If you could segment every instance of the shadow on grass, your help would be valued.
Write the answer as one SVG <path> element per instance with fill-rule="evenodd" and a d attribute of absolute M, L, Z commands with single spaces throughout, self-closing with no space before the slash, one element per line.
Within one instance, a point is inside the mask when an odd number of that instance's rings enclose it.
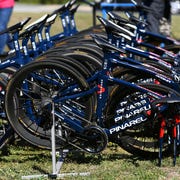
<path fill-rule="evenodd" d="M 69 163 L 88 164 L 90 163 L 94 165 L 99 165 L 104 161 L 108 161 L 123 160 L 127 161 L 131 163 L 137 167 L 140 166 L 136 162 L 139 160 L 145 160 L 145 159 L 126 153 L 125 151 L 119 150 L 117 145 L 112 145 L 100 154 L 90 154 L 82 152 L 76 150 L 74 151 L 70 151 L 67 155 L 65 162 Z M 49 159 L 49 161 L 51 161 L 51 157 L 50 150 L 43 150 L 34 146 L 31 145 L 23 141 L 19 141 L 14 145 L 10 146 L 5 150 L 9 151 L 9 153 L 5 155 L 0 154 L 0 161 L 7 162 L 25 163 L 29 161 L 37 161 L 41 162 L 46 161 Z M 45 172 L 41 169 L 38 170 L 42 173 L 47 173 Z M 35 170 L 39 167 L 34 167 Z"/>
<path fill-rule="evenodd" d="M 88 154 L 81 152 L 70 153 L 66 161 L 70 163 L 87 164 L 91 163 L 91 164 L 95 165 L 99 165 L 104 161 L 109 161 L 109 162 L 117 160 L 124 160 L 129 162 L 135 165 L 136 166 L 138 166 L 138 163 L 135 163 L 139 160 L 143 160 L 145 159 L 136 156 L 119 151 L 115 152 L 110 150 L 108 150 L 107 154 L 106 152 L 102 154 Z"/>

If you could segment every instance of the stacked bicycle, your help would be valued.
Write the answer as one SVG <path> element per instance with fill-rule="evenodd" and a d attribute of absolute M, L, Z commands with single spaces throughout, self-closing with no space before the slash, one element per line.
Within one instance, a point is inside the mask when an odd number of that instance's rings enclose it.
<path fill-rule="evenodd" d="M 1 108 L 0 112 L 1 118 L 0 129 L 0 146 L 2 149 L 4 145 L 6 145 L 8 140 L 10 140 L 14 133 L 13 129 L 9 125 L 5 112 L 4 107 L 4 98 L 5 90 L 7 83 L 15 71 L 27 63 L 33 60 L 38 56 L 45 53 L 48 49 L 56 45 L 60 46 L 59 45 L 60 43 L 65 44 L 72 41 L 73 43 L 77 38 L 79 42 L 85 41 L 86 35 L 89 31 L 97 30 L 99 29 L 98 25 L 97 27 L 90 28 L 85 31 L 78 32 L 75 21 L 74 17 L 77 10 L 79 6 L 76 1 L 72 0 L 63 5 L 50 14 L 46 14 L 37 20 L 30 24 L 25 27 L 25 25 L 29 22 L 31 18 L 29 17 L 18 23 L 10 27 L 4 31 L 0 33 L 9 33 L 12 35 L 12 39 L 15 49 L 11 50 L 8 56 L 2 58 L 0 68 L 1 75 L 0 73 L 1 83 Z M 59 15 L 62 23 L 62 32 L 58 32 L 56 35 L 51 35 L 51 28 L 56 21 L 56 19 Z M 84 49 L 90 49 L 89 45 L 94 44 L 94 48 L 96 43 L 89 42 L 88 45 L 84 46 Z M 72 58 L 67 58 L 63 61 L 72 61 Z M 69 55 L 66 55 L 70 57 L 74 56 L 78 53 Z M 75 34 L 81 34 L 76 37 Z M 88 59 L 91 59 L 90 55 Z M 76 62 L 76 63 L 78 67 L 78 62 Z M 74 62 L 71 63 L 75 64 Z"/>
<path fill-rule="evenodd" d="M 84 40 L 84 33 L 73 36 L 77 41 L 76 44 L 69 40 L 64 41 L 66 44 L 57 43 L 36 60 L 31 62 L 17 70 L 11 78 L 7 86 L 5 101 L 5 107 L 9 121 L 16 133 L 29 142 L 35 145 L 46 148 L 51 148 L 50 130 L 52 125 L 52 104 L 54 104 L 55 127 L 57 148 L 76 148 L 91 153 L 99 153 L 104 149 L 109 141 L 116 143 L 129 152 L 136 155 L 144 157 L 159 157 L 159 164 L 161 166 L 162 154 L 169 156 L 173 152 L 173 164 L 175 165 L 180 136 L 179 125 L 179 105 L 180 101 L 179 84 L 179 56 L 177 50 L 173 53 L 163 48 L 159 48 L 155 45 L 145 39 L 145 34 L 140 34 L 145 25 L 145 22 L 134 17 L 125 20 L 109 12 L 110 21 L 99 17 L 98 18 L 104 27 L 106 34 L 103 32 L 98 35 L 92 35 L 92 39 Z M 151 34 L 150 36 L 159 37 L 159 44 L 171 45 L 177 46 L 179 42 L 172 40 L 166 37 Z M 81 42 L 84 47 L 77 45 L 77 42 Z M 85 32 L 88 34 L 94 32 L 91 30 Z M 84 53 L 76 53 L 77 49 Z M 139 48 L 146 47 L 145 51 Z M 97 45 L 92 43 L 94 40 Z M 141 9 L 145 8 L 141 5 Z M 142 41 L 146 40 L 146 44 Z M 153 52 L 149 50 L 153 48 Z"/>

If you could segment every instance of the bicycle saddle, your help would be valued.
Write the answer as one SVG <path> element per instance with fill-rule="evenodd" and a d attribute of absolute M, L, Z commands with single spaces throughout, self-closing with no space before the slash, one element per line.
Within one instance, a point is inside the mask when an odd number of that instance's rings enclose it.
<path fill-rule="evenodd" d="M 63 13 L 66 9 L 65 5 L 64 5 L 59 8 L 53 11 L 50 15 L 51 16 L 54 14 L 59 14 Z"/>
<path fill-rule="evenodd" d="M 19 38 L 27 37 L 31 35 L 32 33 L 37 31 L 41 26 L 42 24 L 43 26 L 49 16 L 50 15 L 46 14 L 40 18 L 29 25 L 25 27 L 24 33 L 23 31 L 19 36 Z"/>
<path fill-rule="evenodd" d="M 70 9 L 76 2 L 76 0 L 73 0 L 69 1 L 65 4 L 59 8 L 53 11 L 50 15 L 50 16 L 54 14 L 61 14 Z"/>
<path fill-rule="evenodd" d="M 128 30 L 133 31 L 137 29 L 137 25 L 136 27 L 135 23 L 131 22 L 131 21 L 121 17 L 118 15 L 112 12 L 108 12 L 107 14 L 109 15 L 110 19 L 111 20 L 118 25 L 122 27 L 123 25 L 124 28 L 128 28 Z"/>
<path fill-rule="evenodd" d="M 114 51 L 120 53 L 125 53 L 126 51 L 124 49 L 118 48 L 112 44 L 111 44 L 106 40 L 104 38 L 97 36 L 99 35 L 91 34 L 91 36 L 94 40 L 97 45 L 102 48 L 103 51 L 107 52 L 108 51 L 109 52 Z"/>
<path fill-rule="evenodd" d="M 80 5 L 79 3 L 78 5 L 77 5 L 73 8 L 69 10 L 70 12 L 70 14 L 75 14 L 75 13 Z"/>
<path fill-rule="evenodd" d="M 125 34 L 126 36 L 133 37 L 135 36 L 135 34 L 125 28 L 121 27 L 113 22 L 109 20 L 106 20 L 105 18 L 98 16 L 97 16 L 100 21 L 105 28 L 107 33 L 108 35 L 108 33 L 118 35 L 119 32 L 119 35 Z"/>
<path fill-rule="evenodd" d="M 145 21 L 141 20 L 136 17 L 131 13 L 129 12 L 127 12 L 125 13 L 127 17 L 128 17 L 130 22 L 135 24 L 138 25 L 139 24 L 148 25 Z"/>
<path fill-rule="evenodd" d="M 57 14 L 52 14 L 54 15 L 50 15 L 47 19 L 45 24 L 43 25 L 47 27 L 48 26 L 54 23 L 55 20 L 57 16 Z"/>
<path fill-rule="evenodd" d="M 154 10 L 152 8 L 145 5 L 140 1 L 131 0 L 131 1 L 135 6 L 138 11 L 150 12 L 154 12 Z"/>
<path fill-rule="evenodd" d="M 131 22 L 127 19 L 122 17 L 111 11 L 107 12 L 107 13 L 111 19 L 116 21 L 120 23 L 127 23 Z"/>
<path fill-rule="evenodd" d="M 77 1 L 78 0 L 71 0 L 69 1 L 65 4 L 66 9 L 67 8 L 71 8 Z"/>
<path fill-rule="evenodd" d="M 25 31 L 26 30 L 38 25 L 39 24 L 44 23 L 42 22 L 46 22 L 46 21 L 49 16 L 50 15 L 46 14 L 44 15 L 32 23 L 25 27 Z"/>
<path fill-rule="evenodd" d="M 8 33 L 12 33 L 12 34 L 21 30 L 22 30 L 22 29 L 27 22 L 30 22 L 28 21 L 32 18 L 30 17 L 29 17 L 24 20 L 12 26 L 11 26 L 8 28 L 0 32 L 0 34 Z"/>

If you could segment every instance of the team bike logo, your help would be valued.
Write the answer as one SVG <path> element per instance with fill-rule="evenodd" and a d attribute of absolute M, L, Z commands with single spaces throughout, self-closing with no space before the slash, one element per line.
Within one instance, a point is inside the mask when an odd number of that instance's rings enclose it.
<path fill-rule="evenodd" d="M 109 130 L 110 134 L 116 133 L 127 128 L 131 127 L 131 126 L 139 124 L 147 120 L 147 117 L 143 116 L 145 117 L 142 116 L 141 117 L 137 117 L 136 119 L 131 120 L 128 122 L 126 122 L 113 128 L 112 128 Z"/>
<path fill-rule="evenodd" d="M 139 114 L 143 112 L 147 112 L 152 109 L 151 108 L 151 107 L 149 103 L 145 100 L 145 99 L 138 102 L 133 103 L 135 104 L 131 104 L 127 105 L 126 103 L 126 106 L 117 110 L 116 112 L 117 116 L 114 119 L 114 120 L 117 124 L 118 121 L 123 121 L 121 120 L 127 119 L 133 117 L 134 117 Z"/>
<path fill-rule="evenodd" d="M 116 114 L 114 120 L 117 125 L 118 126 L 115 126 L 109 130 L 110 134 L 112 134 L 141 123 L 147 120 L 149 114 L 150 116 L 151 114 L 151 106 L 146 94 L 136 94 L 136 97 L 132 100 L 125 100 L 120 102 L 116 111 Z"/>

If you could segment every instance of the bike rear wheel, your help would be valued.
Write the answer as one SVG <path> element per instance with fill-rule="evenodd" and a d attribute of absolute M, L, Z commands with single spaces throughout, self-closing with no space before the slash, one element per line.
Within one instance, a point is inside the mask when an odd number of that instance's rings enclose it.
<path fill-rule="evenodd" d="M 5 106 L 7 114 L 9 121 L 16 132 L 24 139 L 34 145 L 47 149 L 51 148 L 51 136 L 50 132 L 52 124 L 52 111 L 51 104 L 54 100 L 55 109 L 69 116 L 78 117 L 82 123 L 86 124 L 91 117 L 92 113 L 92 101 L 91 97 L 83 98 L 76 98 L 72 100 L 59 103 L 58 99 L 70 94 L 74 94 L 79 92 L 85 89 L 88 89 L 88 85 L 80 73 L 70 66 L 62 62 L 44 60 L 42 61 L 34 61 L 24 66 L 15 73 L 8 84 L 7 89 L 5 100 Z M 56 141 L 57 144 L 56 148 L 62 148 L 66 143 L 61 139 L 59 134 L 60 132 L 59 128 L 62 124 L 59 117 L 55 117 L 56 119 L 56 137 L 58 137 Z M 75 88 L 68 88 L 73 86 Z M 85 118 L 87 121 L 84 121 Z"/>

